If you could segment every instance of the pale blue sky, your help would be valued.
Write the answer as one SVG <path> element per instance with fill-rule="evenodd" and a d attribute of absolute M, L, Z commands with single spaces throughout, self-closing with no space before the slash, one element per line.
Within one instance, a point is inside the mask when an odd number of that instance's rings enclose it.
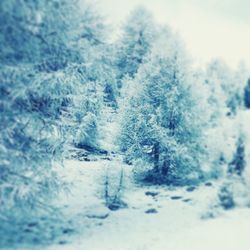
<path fill-rule="evenodd" d="M 174 30 L 178 31 L 186 42 L 188 48 L 195 59 L 201 63 L 206 62 L 215 57 L 220 57 L 233 67 L 237 65 L 240 60 L 244 59 L 250 67 L 250 0 L 162 0 L 99 0 L 98 8 L 104 13 L 109 21 L 116 25 L 120 23 L 132 9 L 138 5 L 144 5 L 153 12 L 157 20 L 162 23 L 166 23 L 173 27 Z"/>

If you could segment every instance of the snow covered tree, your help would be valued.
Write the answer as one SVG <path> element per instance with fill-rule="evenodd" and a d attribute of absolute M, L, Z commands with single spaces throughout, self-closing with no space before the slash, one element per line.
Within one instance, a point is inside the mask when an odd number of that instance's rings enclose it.
<path fill-rule="evenodd" d="M 75 104 L 74 119 L 76 127 L 73 133 L 74 137 L 73 142 L 78 147 L 90 150 L 99 150 L 99 138 L 101 129 L 100 125 L 103 118 L 102 115 L 103 106 L 108 102 L 115 107 L 116 105 L 116 83 L 113 63 L 112 60 L 111 46 L 107 42 L 107 29 L 103 17 L 99 16 L 91 5 L 87 5 L 83 12 L 80 27 L 80 34 L 77 39 L 77 45 L 79 48 L 82 59 L 81 63 L 72 67 L 74 67 L 73 71 L 78 75 L 78 82 L 80 82 L 80 87 L 77 88 L 77 99 Z"/>
<path fill-rule="evenodd" d="M 243 63 L 239 63 L 238 68 L 234 71 L 232 79 L 232 83 L 231 85 L 226 87 L 225 90 L 228 94 L 228 99 L 227 103 L 229 108 L 230 108 L 232 114 L 236 115 L 239 110 L 243 108 L 244 104 L 244 88 L 248 78 L 249 74 L 248 70 L 245 64 Z"/>
<path fill-rule="evenodd" d="M 1 49 L 1 63 L 12 64 L 16 62 L 34 62 L 39 56 L 39 46 L 42 41 L 41 40 L 38 34 L 39 26 L 41 19 L 41 13 L 37 12 L 38 5 L 33 1 L 22 1 L 18 2 L 14 0 L 7 1 L 3 0 L 0 4 L 0 27 L 1 35 L 0 33 Z M 30 48 L 31 44 L 33 49 L 33 53 L 30 53 Z"/>
<path fill-rule="evenodd" d="M 72 128 L 72 141 L 77 147 L 84 148 L 89 150 L 93 150 L 99 147 L 98 145 L 99 123 L 101 106 L 102 106 L 103 91 L 102 87 L 100 83 L 97 79 L 93 80 L 92 79 L 94 76 L 88 68 L 82 64 L 77 67 L 75 66 L 71 69 L 76 75 L 76 82 L 78 86 L 78 94 L 75 93 L 74 100 L 73 111 L 71 119 L 73 123 Z"/>
<path fill-rule="evenodd" d="M 122 81 L 125 77 L 133 78 L 141 64 L 145 62 L 143 61 L 150 51 L 155 38 L 157 33 L 157 27 L 154 22 L 154 20 L 150 12 L 148 12 L 144 7 L 138 7 L 133 11 L 127 19 L 123 28 L 121 36 L 118 40 L 116 44 L 116 58 L 117 74 L 118 86 L 121 87 Z"/>
<path fill-rule="evenodd" d="M 218 59 L 211 62 L 206 69 L 203 81 L 208 90 L 208 99 L 210 106 L 208 111 L 210 114 L 210 127 L 207 131 L 207 142 L 212 162 L 210 165 L 214 165 L 214 170 L 217 174 L 215 175 L 225 175 L 227 171 L 227 166 L 233 161 L 236 141 L 238 136 L 238 128 L 236 124 L 243 105 L 243 96 L 244 82 L 246 81 L 247 71 L 243 63 L 239 65 L 237 70 L 232 70 L 221 60 Z"/>
<path fill-rule="evenodd" d="M 211 62 L 208 66 L 206 72 L 206 78 L 205 83 L 207 83 L 211 91 L 210 96 L 210 102 L 213 109 L 213 120 L 219 119 L 226 115 L 236 115 L 238 109 L 242 108 L 243 104 L 242 99 L 243 101 L 244 89 L 244 84 L 246 81 L 247 72 L 246 68 L 244 64 L 240 64 L 237 70 L 235 71 L 229 68 L 222 60 L 216 59 Z"/>
<path fill-rule="evenodd" d="M 230 70 L 225 63 L 220 60 L 216 59 L 218 60 L 213 60 L 208 66 L 206 70 L 206 78 L 205 82 L 208 86 L 210 90 L 209 101 L 211 105 L 212 111 L 212 115 L 211 120 L 214 124 L 214 125 L 220 121 L 221 117 L 224 117 L 229 111 L 227 104 L 227 96 L 224 90 L 229 85 L 232 80 L 231 78 L 231 74 Z"/>
<path fill-rule="evenodd" d="M 238 123 L 236 128 L 238 133 L 233 154 L 232 159 L 228 164 L 226 174 L 222 177 L 224 177 L 223 181 L 218 193 L 218 197 L 221 205 L 224 209 L 230 209 L 236 206 L 245 206 L 249 204 L 249 173 L 247 167 L 247 160 L 248 158 L 246 153 L 248 148 L 248 142 L 247 124 L 245 121 L 247 117 L 243 118 L 241 115 L 245 115 L 243 111 L 238 118 Z"/>
<path fill-rule="evenodd" d="M 96 145 L 96 117 L 99 107 L 97 94 L 103 80 L 102 71 L 95 68 L 96 59 L 88 54 L 95 44 L 90 37 L 96 40 L 97 30 L 102 28 L 96 28 L 96 22 L 90 23 L 85 22 L 85 29 L 81 30 L 82 26 L 78 25 L 81 15 L 76 1 L 66 0 L 61 1 L 55 0 L 50 1 L 46 0 L 39 1 L 27 0 L 2 0 L 0 4 L 0 66 L 0 125 L 1 129 L 0 140 L 0 206 L 1 215 L 5 218 L 17 217 L 25 220 L 26 216 L 32 217 L 39 209 L 49 205 L 48 200 L 62 183 L 57 177 L 57 166 L 63 159 L 66 146 L 74 141 L 87 141 L 92 145 Z M 94 32 L 93 36 L 82 35 L 87 32 Z M 79 44 L 84 42 L 86 46 Z"/>
<path fill-rule="evenodd" d="M 128 160 L 132 162 L 136 162 L 135 169 L 141 165 L 144 172 L 148 164 L 150 170 L 147 173 L 147 178 L 153 178 L 153 181 L 171 184 L 184 184 L 200 178 L 202 174 L 201 166 L 203 158 L 205 154 L 205 143 L 202 131 L 205 127 L 207 117 L 199 103 L 200 97 L 194 89 L 197 88 L 195 81 L 188 66 L 189 62 L 182 44 L 169 30 L 165 30 L 165 33 L 159 38 L 145 64 L 142 65 L 133 81 L 134 87 L 137 91 L 132 96 L 125 110 L 121 125 L 120 145 Z"/>
<path fill-rule="evenodd" d="M 229 165 L 228 172 L 231 174 L 236 174 L 240 176 L 242 175 L 244 170 L 246 166 L 245 155 L 245 146 L 243 133 L 242 135 L 241 133 L 238 139 L 236 147 L 236 151 L 234 155 L 234 157 L 232 161 Z"/>
<path fill-rule="evenodd" d="M 79 12 L 77 6 L 77 1 L 73 1 L 64 0 L 60 2 L 56 0 L 48 1 L 49 0 L 35 1 L 31 0 L 18 2 L 15 0 L 5 1 L 1 1 L 1 19 L 0 23 L 1 34 L 0 38 L 2 46 L 1 52 L 2 60 L 9 64 L 17 62 L 20 63 L 33 63 L 40 69 L 44 71 L 55 71 L 64 68 L 68 62 L 76 60 L 75 50 L 72 44 L 73 37 L 76 35 L 77 25 L 79 21 Z"/>
<path fill-rule="evenodd" d="M 250 78 L 247 83 L 247 86 L 245 86 L 244 93 L 244 101 L 245 107 L 249 109 L 250 107 Z"/>

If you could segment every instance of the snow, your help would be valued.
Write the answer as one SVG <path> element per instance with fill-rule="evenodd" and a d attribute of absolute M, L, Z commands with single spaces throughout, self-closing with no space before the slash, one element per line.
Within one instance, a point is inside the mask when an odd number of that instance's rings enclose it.
<path fill-rule="evenodd" d="M 118 134 L 119 130 L 119 126 L 116 119 L 113 117 L 116 117 L 116 111 L 112 107 L 106 106 L 105 106 L 102 111 L 102 117 L 104 117 L 104 118 L 101 123 L 102 133 L 102 139 L 100 140 L 100 144 L 102 148 L 104 148 L 109 151 L 116 151 L 117 149 L 117 147 L 115 143 L 114 142 L 114 138 L 116 138 Z"/>
<path fill-rule="evenodd" d="M 178 236 L 179 240 L 176 240 L 176 245 L 171 249 L 176 250 L 188 249 L 197 250 L 203 249 L 204 250 L 233 250 L 237 249 L 244 250 L 249 250 L 250 238 L 249 239 L 250 221 L 250 213 L 249 209 L 239 209 L 230 212 L 222 217 L 214 220 L 205 221 L 194 227 L 189 229 L 189 230 L 180 236 Z"/>
<path fill-rule="evenodd" d="M 133 175 L 133 167 L 124 163 L 121 155 L 116 152 L 113 139 L 115 134 L 120 130 L 109 107 L 104 111 L 107 119 L 102 125 L 105 131 L 102 140 L 102 147 L 111 152 L 106 155 L 89 155 L 80 160 L 67 160 L 63 169 L 59 170 L 60 178 L 70 184 L 68 192 L 61 192 L 53 204 L 59 209 L 62 216 L 66 218 L 69 224 L 56 226 L 56 230 L 63 231 L 57 234 L 54 240 L 46 245 L 19 246 L 18 249 L 25 250 L 141 250 L 249 250 L 250 242 L 250 209 L 245 207 L 250 204 L 250 199 L 242 195 L 248 193 L 243 190 L 245 187 L 242 183 L 234 184 L 235 191 L 242 194 L 237 196 L 236 204 L 242 207 L 225 212 L 218 204 L 218 191 L 223 184 L 223 180 L 204 183 L 199 186 L 184 187 L 150 186 L 136 182 Z M 250 135 L 248 129 L 250 113 L 245 111 L 239 114 L 238 120 L 230 123 L 225 131 L 232 131 L 237 126 L 241 126 L 247 139 L 246 144 L 247 160 L 246 179 L 250 177 L 249 162 Z M 125 205 L 122 209 L 112 210 L 107 207 L 107 193 L 112 198 L 119 192 L 119 200 Z M 120 193 L 121 175 L 123 171 L 122 186 Z"/>
<path fill-rule="evenodd" d="M 132 178 L 132 167 L 124 164 L 119 156 L 114 156 L 111 160 L 100 159 L 90 162 L 68 161 L 65 168 L 65 178 L 74 182 L 74 188 L 68 197 L 58 197 L 58 202 L 69 205 L 64 212 L 72 217 L 76 216 L 80 226 L 77 234 L 68 239 L 66 244 L 55 244 L 45 249 L 50 250 L 155 250 L 165 249 L 170 250 L 212 250 L 249 249 L 250 240 L 249 236 L 250 226 L 250 209 L 236 209 L 228 212 L 224 212 L 215 206 L 218 187 L 219 183 L 208 183 L 199 187 L 188 188 L 173 188 L 161 186 L 142 186 L 135 183 Z M 126 203 L 129 207 L 115 211 L 108 210 L 105 206 L 104 191 L 105 175 L 109 175 L 110 180 L 118 182 L 113 186 L 118 185 L 120 172 L 123 167 L 125 174 L 121 199 Z M 212 211 L 216 218 L 209 218 Z"/>
<path fill-rule="evenodd" d="M 78 220 L 78 227 L 77 234 L 67 239 L 67 244 L 55 244 L 45 249 L 48 250 L 164 250 L 236 250 L 249 250 L 250 240 L 249 234 L 250 230 L 250 209 L 245 206 L 228 211 L 224 211 L 218 205 L 218 191 L 224 180 L 205 183 L 198 187 L 181 187 L 153 186 L 141 185 L 135 182 L 133 176 L 133 168 L 123 163 L 122 156 L 114 153 L 105 157 L 98 157 L 89 162 L 67 161 L 65 165 L 64 177 L 67 181 L 75 183 L 67 199 L 63 196 L 58 198 L 59 206 L 68 205 L 64 215 Z M 124 172 L 121 199 L 128 207 L 115 211 L 109 210 L 105 205 L 105 183 L 108 175 L 109 186 L 108 191 L 112 196 L 117 192 L 122 168 Z M 118 132 L 118 127 L 113 115 L 107 107 L 106 113 L 109 118 L 103 125 L 106 132 L 103 138 L 103 145 L 110 151 L 116 151 L 113 140 L 114 134 Z M 243 124 L 242 129 L 247 139 L 246 145 L 248 153 L 250 138 L 248 128 L 250 112 L 243 111 L 238 117 L 239 124 Z M 232 132 L 238 123 L 231 121 L 227 130 Z M 246 173 L 250 172 L 248 166 Z M 238 192 L 242 191 L 237 187 Z"/>

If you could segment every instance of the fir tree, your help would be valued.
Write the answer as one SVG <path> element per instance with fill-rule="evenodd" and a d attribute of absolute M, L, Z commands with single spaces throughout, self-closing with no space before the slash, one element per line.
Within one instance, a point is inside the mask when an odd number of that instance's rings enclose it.
<path fill-rule="evenodd" d="M 170 31 L 166 31 L 165 35 L 160 38 L 147 62 L 140 67 L 138 73 L 133 81 L 138 90 L 136 94 L 131 97 L 129 104 L 122 121 L 122 126 L 120 142 L 121 148 L 125 153 L 129 161 L 139 160 L 152 166 L 150 177 L 157 181 L 172 184 L 182 184 L 192 180 L 198 178 L 202 172 L 200 168 L 205 151 L 205 147 L 202 132 L 202 125 L 205 125 L 205 121 L 204 116 L 197 102 L 197 98 L 192 91 L 194 78 L 193 80 L 191 76 L 188 67 L 189 63 L 181 44 Z"/>

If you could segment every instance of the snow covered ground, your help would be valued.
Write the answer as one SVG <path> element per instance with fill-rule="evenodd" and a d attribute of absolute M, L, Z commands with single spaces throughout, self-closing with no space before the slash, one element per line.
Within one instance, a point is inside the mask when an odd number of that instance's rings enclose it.
<path fill-rule="evenodd" d="M 21 246 L 14 249 L 28 250 L 147 250 L 250 250 L 250 208 L 238 208 L 228 211 L 223 211 L 218 205 L 218 187 L 222 184 L 218 182 L 207 182 L 198 187 L 185 187 L 149 186 L 136 183 L 133 178 L 132 166 L 123 163 L 121 156 L 115 153 L 116 149 L 110 135 L 117 132 L 118 128 L 111 115 L 109 120 L 104 124 L 106 133 L 103 139 L 103 147 L 108 149 L 109 155 L 90 155 L 79 160 L 66 160 L 64 170 L 60 171 L 62 179 L 72 184 L 68 193 L 62 192 L 54 202 L 60 211 L 60 215 L 66 219 L 67 224 L 57 225 L 53 228 L 53 221 L 48 221 L 48 225 L 45 230 L 51 226 L 52 240 L 45 245 L 37 244 Z M 123 208 L 117 210 L 107 208 L 108 203 L 107 196 L 112 202 L 117 197 Z"/>
<path fill-rule="evenodd" d="M 217 250 L 229 250 L 234 249 L 249 250 L 250 242 L 250 209 L 236 209 L 228 212 L 224 212 L 218 208 L 214 207 L 216 203 L 216 184 L 207 183 L 197 188 L 169 188 L 161 186 L 141 186 L 133 182 L 131 176 L 131 167 L 122 163 L 120 158 L 114 156 L 112 160 L 102 159 L 90 162 L 68 161 L 65 168 L 65 178 L 74 182 L 74 188 L 68 197 L 58 197 L 59 206 L 65 206 L 64 215 L 77 219 L 78 224 L 77 233 L 70 236 L 66 236 L 55 244 L 42 249 L 51 250 L 163 250 Z M 110 193 L 118 189 L 121 168 L 124 168 L 123 192 L 120 198 L 127 204 L 127 208 L 112 211 L 105 207 L 105 182 L 107 174 L 113 186 L 109 185 Z"/>

